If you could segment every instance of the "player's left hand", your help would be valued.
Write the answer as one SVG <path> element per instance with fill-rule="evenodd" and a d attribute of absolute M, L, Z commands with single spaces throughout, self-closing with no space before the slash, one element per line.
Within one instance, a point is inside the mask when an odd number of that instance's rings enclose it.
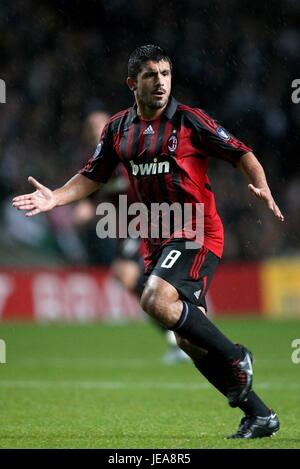
<path fill-rule="evenodd" d="M 276 204 L 274 200 L 270 191 L 264 189 L 260 189 L 256 187 L 252 184 L 249 184 L 248 187 L 250 191 L 251 192 L 259 199 L 263 201 L 279 220 L 283 222 L 284 221 L 284 217 L 279 208 Z"/>

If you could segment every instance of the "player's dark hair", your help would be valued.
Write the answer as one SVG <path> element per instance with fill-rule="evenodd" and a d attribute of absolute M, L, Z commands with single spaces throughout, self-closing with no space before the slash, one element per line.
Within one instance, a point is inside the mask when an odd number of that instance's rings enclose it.
<path fill-rule="evenodd" d="M 149 44 L 151 45 L 143 45 L 134 50 L 131 54 L 128 61 L 128 76 L 131 78 L 136 79 L 138 74 L 142 67 L 143 63 L 150 61 L 158 62 L 162 60 L 166 61 L 170 64 L 170 68 L 172 71 L 172 63 L 170 58 L 167 54 L 161 47 L 155 45 Z"/>

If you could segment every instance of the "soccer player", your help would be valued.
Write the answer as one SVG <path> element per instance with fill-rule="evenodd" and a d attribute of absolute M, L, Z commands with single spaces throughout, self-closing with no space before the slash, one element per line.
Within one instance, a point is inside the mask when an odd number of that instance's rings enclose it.
<path fill-rule="evenodd" d="M 215 269 L 222 255 L 223 245 L 223 227 L 216 209 L 214 197 L 207 174 L 208 161 L 210 157 L 220 158 L 239 168 L 249 182 L 249 191 L 257 198 L 281 221 L 285 219 L 275 202 L 268 186 L 263 168 L 249 147 L 234 137 L 202 110 L 178 103 L 171 95 L 172 64 L 168 55 L 159 46 L 147 45 L 134 50 L 129 59 L 127 83 L 135 98 L 134 106 L 114 115 L 104 129 L 96 152 L 83 169 L 63 186 L 53 191 L 30 176 L 28 181 L 36 188 L 35 192 L 13 198 L 13 206 L 31 216 L 82 199 L 98 189 L 101 183 L 106 183 L 120 160 L 125 166 L 138 199 L 144 203 L 150 212 L 152 203 L 204 204 L 204 242 L 195 249 L 188 249 L 185 237 L 190 236 L 183 230 L 180 234 L 174 229 L 169 239 L 151 238 L 146 239 L 144 260 L 146 281 L 141 300 L 142 308 L 157 321 L 176 333 L 178 343 L 190 356 L 198 370 L 220 391 L 227 397 L 230 406 L 239 407 L 245 414 L 233 438 L 252 438 L 269 436 L 279 430 L 279 421 L 275 413 L 265 405 L 252 389 L 252 353 L 242 345 L 233 343 L 207 318 L 205 297 Z"/>

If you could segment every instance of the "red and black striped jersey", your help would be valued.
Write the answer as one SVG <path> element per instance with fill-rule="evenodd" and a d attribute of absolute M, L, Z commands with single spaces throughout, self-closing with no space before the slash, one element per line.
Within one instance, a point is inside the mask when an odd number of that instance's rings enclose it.
<path fill-rule="evenodd" d="M 211 157 L 219 158 L 229 162 L 235 166 L 242 155 L 252 150 L 234 137 L 222 127 L 203 110 L 180 104 L 172 96 L 164 112 L 158 119 L 147 121 L 137 116 L 136 105 L 113 116 L 104 129 L 98 146 L 95 153 L 80 172 L 88 178 L 105 183 L 109 178 L 118 164 L 122 162 L 125 166 L 137 199 L 142 202 L 149 208 L 151 203 L 204 203 L 204 246 L 221 258 L 223 247 L 223 226 L 216 209 L 215 200 L 207 174 L 208 160 Z M 146 265 L 160 244 L 165 244 L 168 240 L 150 238 L 146 239 L 147 253 L 144 260 Z"/>

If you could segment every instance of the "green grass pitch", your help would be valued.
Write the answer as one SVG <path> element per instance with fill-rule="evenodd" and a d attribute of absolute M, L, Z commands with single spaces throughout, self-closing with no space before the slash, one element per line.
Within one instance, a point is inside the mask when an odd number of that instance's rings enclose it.
<path fill-rule="evenodd" d="M 231 409 L 224 398 L 208 384 L 189 362 L 170 366 L 162 365 L 161 358 L 166 351 L 166 346 L 163 336 L 149 323 L 135 323 L 127 325 L 34 325 L 0 324 L 0 338 L 6 341 L 7 364 L 0 364 L 0 409 L 1 415 L 0 448 L 207 448 L 300 448 L 300 431 L 299 427 L 300 409 L 300 364 L 293 364 L 291 360 L 291 341 L 300 337 L 300 322 L 240 318 L 215 321 L 232 340 L 242 342 L 253 350 L 255 362 L 254 388 L 278 414 L 282 427 L 280 432 L 273 438 L 246 441 L 226 440 L 225 436 L 236 429 L 242 413 L 237 409 Z"/>

